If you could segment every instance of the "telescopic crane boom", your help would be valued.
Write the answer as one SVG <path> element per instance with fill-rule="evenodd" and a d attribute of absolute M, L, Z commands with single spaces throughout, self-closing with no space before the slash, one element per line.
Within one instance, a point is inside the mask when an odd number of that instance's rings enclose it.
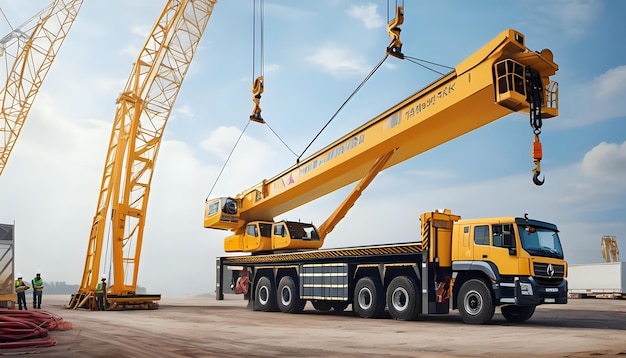
<path fill-rule="evenodd" d="M 557 85 L 549 79 L 559 69 L 550 50 L 535 52 L 526 48 L 524 35 L 511 29 L 501 33 L 483 47 L 456 66 L 454 70 L 363 125 L 276 176 L 234 196 L 214 199 L 205 202 L 204 227 L 234 231 L 232 236 L 225 238 L 224 248 L 226 252 L 262 252 L 298 249 L 316 249 L 321 247 L 325 237 L 344 216 L 370 182 L 381 171 L 514 112 L 529 112 L 535 133 L 534 156 L 536 165 L 534 183 L 541 184 L 538 180 L 541 147 L 538 138 L 542 116 L 548 118 L 557 115 Z M 359 180 L 353 191 L 317 230 L 310 224 L 291 222 L 274 223 L 274 217 Z"/>
<path fill-rule="evenodd" d="M 6 166 L 9 156 L 18 138 L 36 96 L 66 36 L 75 20 L 84 0 L 55 0 L 49 7 L 43 10 L 36 16 L 0 39 L 0 56 L 12 56 L 9 50 L 15 43 L 16 53 L 15 58 L 7 75 L 6 82 L 0 94 L 2 101 L 0 131 L 0 175 Z M 33 25 L 35 18 L 39 21 Z"/>
<path fill-rule="evenodd" d="M 111 309 L 136 308 L 154 308 L 161 295 L 136 295 L 137 280 L 149 192 L 156 159 L 165 127 L 184 79 L 217 0 L 168 0 L 137 59 L 125 88 L 118 100 L 96 211 L 90 233 L 85 266 L 79 291 L 71 298 L 69 308 L 93 308 L 96 286 L 100 278 L 99 272 L 103 250 L 103 241 L 106 224 L 111 209 L 112 263 L 113 278 L 107 297 Z"/>

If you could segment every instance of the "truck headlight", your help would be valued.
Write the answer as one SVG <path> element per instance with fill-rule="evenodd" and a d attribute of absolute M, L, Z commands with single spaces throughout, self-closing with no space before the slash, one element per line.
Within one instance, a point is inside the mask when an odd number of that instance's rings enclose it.
<path fill-rule="evenodd" d="M 520 287 L 522 296 L 523 295 L 533 295 L 533 291 L 532 286 L 530 283 L 524 283 L 520 282 Z"/>

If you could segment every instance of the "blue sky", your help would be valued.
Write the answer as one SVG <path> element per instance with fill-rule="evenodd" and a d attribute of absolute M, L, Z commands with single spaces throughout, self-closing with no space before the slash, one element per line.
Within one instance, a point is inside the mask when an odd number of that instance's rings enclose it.
<path fill-rule="evenodd" d="M 525 34 L 531 50 L 551 49 L 560 68 L 554 79 L 560 83 L 560 116 L 544 122 L 542 136 L 546 184 L 540 188 L 532 185 L 532 132 L 525 114 L 510 115 L 381 173 L 345 218 L 326 239 L 326 247 L 411 241 L 419 238 L 419 213 L 445 207 L 464 217 L 521 216 L 526 210 L 531 216 L 558 224 L 569 264 L 601 262 L 600 236 L 615 235 L 622 250 L 626 247 L 626 49 L 619 44 L 626 30 L 623 20 L 626 3 L 615 1 L 490 1 L 472 2 L 453 0 L 433 2 L 407 2 L 401 36 L 404 54 L 453 67 L 502 31 L 511 27 Z M 164 2 L 150 0 L 104 2 L 86 1 L 42 87 L 0 181 L 0 223 L 16 223 L 16 270 L 28 276 L 41 268 L 45 280 L 80 282 L 117 98 L 129 75 L 133 64 Z M 216 5 L 167 126 L 153 180 L 138 282 L 152 292 L 176 296 L 214 291 L 214 257 L 222 255 L 225 232 L 202 228 L 204 202 L 252 109 L 252 1 L 221 1 Z M 264 118 L 294 152 L 299 154 L 381 58 L 388 43 L 386 1 L 265 1 L 265 90 L 261 102 Z M 312 153 L 437 79 L 438 74 L 390 57 L 306 153 Z M 210 197 L 234 195 L 295 163 L 295 157 L 267 127 L 251 123 Z M 350 190 L 350 186 L 276 218 L 322 223 Z M 47 1 L 2 0 L 0 5 L 13 28 L 47 5 Z M 180 279 L 202 282 L 180 289 Z M 0 34 L 9 33 L 7 21 L 0 21 Z"/>

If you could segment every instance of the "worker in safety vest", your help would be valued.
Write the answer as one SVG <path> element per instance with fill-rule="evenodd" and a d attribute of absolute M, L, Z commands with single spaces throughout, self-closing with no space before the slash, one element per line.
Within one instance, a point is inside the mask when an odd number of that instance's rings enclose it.
<path fill-rule="evenodd" d="M 106 300 L 106 294 L 107 290 L 106 277 L 105 275 L 102 275 L 101 280 L 102 281 L 98 283 L 96 287 L 96 291 L 97 309 L 100 310 L 104 311 L 105 310 Z"/>
<path fill-rule="evenodd" d="M 17 279 L 15 281 L 15 290 L 17 294 L 17 298 L 18 302 L 19 310 L 22 310 L 22 305 L 26 311 L 27 309 L 25 291 L 29 289 L 30 287 L 23 281 L 22 276 L 22 275 L 18 273 L 17 275 Z"/>
<path fill-rule="evenodd" d="M 41 271 L 37 269 L 36 275 L 31 281 L 33 289 L 33 308 L 35 309 L 39 309 L 41 308 L 41 304 L 43 289 L 43 280 L 41 277 Z"/>

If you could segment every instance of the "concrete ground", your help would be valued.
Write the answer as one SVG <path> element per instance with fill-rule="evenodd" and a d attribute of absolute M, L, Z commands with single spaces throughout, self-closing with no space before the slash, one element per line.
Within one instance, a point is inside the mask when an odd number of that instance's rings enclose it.
<path fill-rule="evenodd" d="M 73 330 L 49 332 L 58 341 L 54 347 L 9 349 L 0 351 L 0 355 L 32 353 L 44 357 L 336 357 L 472 357 L 476 356 L 509 357 L 567 357 L 626 356 L 626 299 L 572 299 L 567 305 L 551 306 L 540 306 L 532 319 L 523 324 L 509 324 L 497 310 L 492 323 L 484 326 L 464 325 L 456 312 L 450 315 L 424 318 L 411 322 L 397 321 L 390 319 L 361 319 L 349 311 L 339 314 L 317 312 L 308 304 L 303 314 L 266 313 L 249 311 L 241 297 L 229 296 L 223 301 L 217 301 L 213 298 L 163 298 L 157 311 L 104 311 L 70 310 L 63 308 L 71 297 L 44 295 L 42 309 L 60 316 L 73 324 Z"/>

